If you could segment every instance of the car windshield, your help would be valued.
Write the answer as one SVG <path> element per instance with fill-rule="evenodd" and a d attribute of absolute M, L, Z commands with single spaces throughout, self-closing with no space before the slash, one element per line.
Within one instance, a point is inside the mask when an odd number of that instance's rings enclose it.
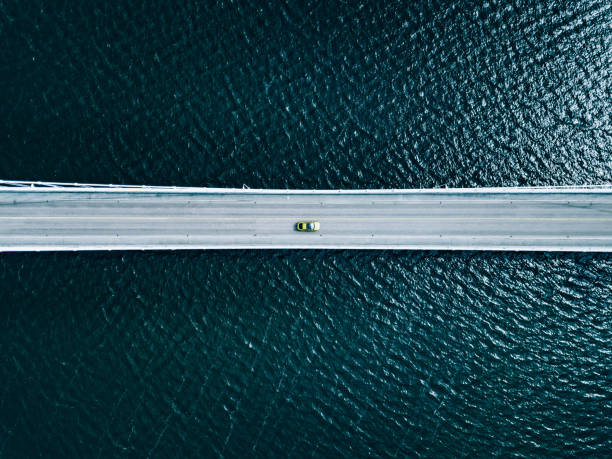
<path fill-rule="evenodd" d="M 307 226 L 308 228 L 309 229 L 314 229 L 314 224 L 310 223 L 309 222 Z"/>

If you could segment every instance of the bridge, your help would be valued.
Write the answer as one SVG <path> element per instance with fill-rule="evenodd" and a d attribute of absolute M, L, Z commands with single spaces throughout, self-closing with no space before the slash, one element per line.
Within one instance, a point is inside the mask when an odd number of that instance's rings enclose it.
<path fill-rule="evenodd" d="M 612 251 L 612 186 L 382 190 L 270 190 L 74 184 L 39 182 L 0 181 L 0 251 L 127 250 L 198 249 L 394 249 L 455 250 Z M 320 232 L 304 233 L 295 230 L 296 221 L 320 221 Z"/>

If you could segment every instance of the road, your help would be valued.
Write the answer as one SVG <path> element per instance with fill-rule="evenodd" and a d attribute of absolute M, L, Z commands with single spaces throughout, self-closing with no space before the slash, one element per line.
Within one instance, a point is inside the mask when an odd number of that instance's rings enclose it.
<path fill-rule="evenodd" d="M 172 249 L 292 248 L 486 250 L 583 251 L 612 251 L 612 188 L 544 189 L 460 189 L 373 191 L 309 191 L 152 188 L 148 189 L 128 188 L 47 187 L 21 188 L 0 186 L 0 251 Z M 295 231 L 295 223 L 301 220 L 318 220 L 322 228 L 318 233 L 302 233 Z"/>

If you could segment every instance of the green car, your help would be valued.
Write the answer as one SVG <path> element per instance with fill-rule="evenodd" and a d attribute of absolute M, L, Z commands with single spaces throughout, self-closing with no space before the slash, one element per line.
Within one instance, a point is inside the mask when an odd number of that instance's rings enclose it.
<path fill-rule="evenodd" d="M 320 223 L 317 221 L 311 221 L 307 222 L 301 221 L 296 224 L 296 229 L 299 231 L 308 232 L 312 232 L 319 231 L 320 227 Z"/>

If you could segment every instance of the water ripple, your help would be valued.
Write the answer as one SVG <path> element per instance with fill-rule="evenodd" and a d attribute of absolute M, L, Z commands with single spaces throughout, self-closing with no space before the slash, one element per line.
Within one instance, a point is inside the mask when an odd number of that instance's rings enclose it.
<path fill-rule="evenodd" d="M 2 378 L 0 452 L 8 456 L 396 456 L 607 456 L 612 449 L 609 421 L 612 417 L 612 260 L 609 255 L 415 252 L 215 251 L 165 253 L 4 255 L 0 258 Z M 88 5 L 80 3 L 60 9 L 37 0 L 29 2 L 4 1 L 0 7 L 0 79 L 3 89 L 0 176 L 7 179 L 253 187 L 336 188 L 533 185 L 612 183 L 611 81 L 612 37 L 609 4 L 585 0 L 562 5 L 542 2 L 421 2 L 408 6 L 401 2 L 208 2 Z"/>

